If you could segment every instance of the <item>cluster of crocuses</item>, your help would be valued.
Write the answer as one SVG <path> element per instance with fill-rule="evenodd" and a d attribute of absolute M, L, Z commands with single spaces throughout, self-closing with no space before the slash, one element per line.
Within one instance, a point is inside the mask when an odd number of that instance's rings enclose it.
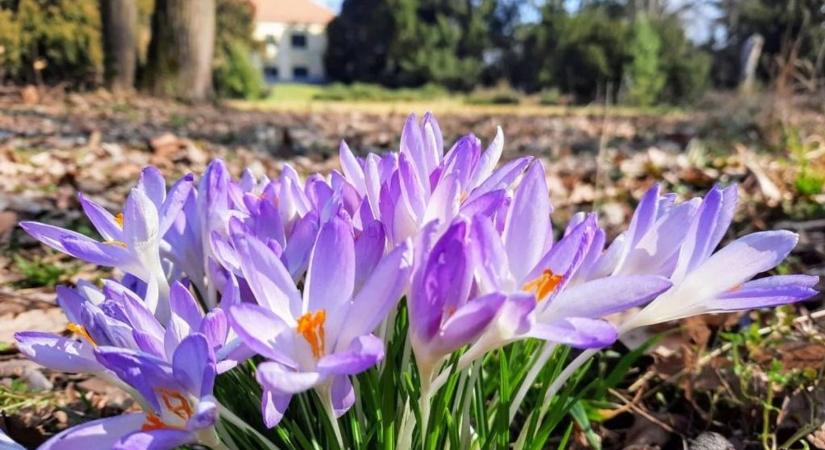
<path fill-rule="evenodd" d="M 18 347 L 34 361 L 60 371 L 94 373 L 129 391 L 143 411 L 88 422 L 62 432 L 43 445 L 43 449 L 169 449 L 191 443 L 226 449 L 216 429 L 221 418 L 237 423 L 239 419 L 212 396 L 216 378 L 257 354 L 256 378 L 262 389 L 261 412 L 266 426 L 278 426 L 294 395 L 314 389 L 333 423 L 354 404 L 356 393 L 350 379 L 384 360 L 386 322 L 405 304 L 409 315 L 408 339 L 419 374 L 423 421 L 429 396 L 440 388 L 449 371 L 471 370 L 472 363 L 491 351 L 526 338 L 583 349 L 601 349 L 634 328 L 704 313 L 758 308 L 800 301 L 815 294 L 816 276 L 784 275 L 748 280 L 779 265 L 795 245 L 798 236 L 785 230 L 747 234 L 715 252 L 731 221 L 737 201 L 736 186 L 713 188 L 705 197 L 680 202 L 654 185 L 641 199 L 628 229 L 609 244 L 595 214 L 577 213 L 556 239 L 550 220 L 552 210 L 543 165 L 538 159 L 523 157 L 499 166 L 504 140 L 501 130 L 484 150 L 475 135 L 463 136 L 446 152 L 440 128 L 432 114 L 419 121 L 412 115 L 403 128 L 399 152 L 358 157 L 343 143 L 340 148 L 341 171 L 303 178 L 286 164 L 277 179 L 257 178 L 247 171 L 234 180 L 221 160 L 214 160 L 197 182 L 191 173 L 168 185 L 157 169 L 145 167 L 120 212 L 111 212 L 81 194 L 79 202 L 101 239 L 42 223 L 24 222 L 20 226 L 44 244 L 88 262 L 115 269 L 119 279 L 58 288 L 57 297 L 70 322 L 67 335 L 33 332 L 17 333 Z M 631 309 L 621 324 L 607 322 L 605 316 Z M 455 351 L 462 356 L 449 368 L 444 363 Z"/>

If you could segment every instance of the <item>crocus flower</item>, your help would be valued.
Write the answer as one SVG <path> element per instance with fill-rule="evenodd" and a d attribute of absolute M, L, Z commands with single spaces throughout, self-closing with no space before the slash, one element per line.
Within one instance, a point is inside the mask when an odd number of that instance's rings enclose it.
<path fill-rule="evenodd" d="M 813 287 L 818 283 L 818 277 L 805 275 L 779 275 L 748 281 L 756 275 L 772 269 L 784 260 L 797 243 L 798 237 L 795 233 L 781 230 L 752 233 L 736 240 L 714 253 L 731 222 L 736 202 L 736 190 L 734 186 L 725 189 L 715 187 L 707 194 L 685 233 L 684 241 L 675 260 L 672 278 L 674 286 L 621 325 L 623 332 L 639 327 L 705 313 L 724 312 L 774 306 L 803 300 L 817 294 Z"/>
<path fill-rule="evenodd" d="M 484 334 L 462 358 L 468 360 L 479 357 L 488 351 L 519 339 L 533 337 L 581 348 L 599 348 L 613 343 L 618 335 L 615 328 L 601 318 L 650 301 L 672 285 L 667 279 L 656 275 L 612 276 L 575 284 L 571 283 L 596 242 L 598 227 L 595 214 L 590 214 L 582 221 L 569 229 L 568 233 L 545 253 L 526 274 L 519 278 L 513 273 L 524 267 L 518 253 L 508 254 L 505 246 L 488 219 L 478 216 L 473 223 L 473 234 L 475 238 L 475 267 L 480 292 L 502 292 L 508 295 L 508 300 L 493 323 Z"/>
<path fill-rule="evenodd" d="M 348 377 L 368 369 L 384 357 L 384 343 L 372 333 L 399 299 L 406 286 L 410 267 L 409 243 L 403 243 L 378 262 L 359 291 L 355 292 L 358 256 L 351 226 L 345 218 L 336 215 L 322 225 L 312 251 L 303 293 L 299 292 L 285 266 L 268 245 L 243 233 L 233 235 L 233 241 L 240 257 L 241 270 L 258 304 L 241 303 L 231 306 L 228 311 L 230 324 L 247 346 L 268 360 L 257 367 L 257 379 L 263 388 L 262 411 L 265 423 L 271 427 L 279 422 L 293 395 L 314 388 L 336 416 L 343 414 L 354 403 L 354 392 Z"/>
<path fill-rule="evenodd" d="M 216 372 L 214 355 L 206 337 L 197 333 L 186 337 L 175 350 L 171 363 L 144 353 L 110 347 L 100 347 L 94 351 L 98 360 L 137 393 L 139 402 L 144 406 L 145 411 L 92 421 L 68 429 L 55 436 L 41 446 L 39 450 L 75 450 L 81 448 L 110 449 L 147 449 L 170 450 L 186 444 L 221 445 L 214 427 L 218 419 L 218 405 L 212 394 Z"/>
<path fill-rule="evenodd" d="M 381 173 L 376 159 L 368 157 L 362 165 L 354 156 L 347 145 L 342 144 L 340 151 L 341 164 L 346 178 L 367 203 L 364 209 L 383 222 L 389 240 L 396 243 L 415 236 L 426 225 L 436 219 L 444 228 L 460 213 L 467 216 L 483 213 L 492 216 L 504 208 L 508 200 L 506 189 L 520 174 L 529 161 L 528 157 L 516 160 L 494 172 L 503 149 L 503 136 L 499 128 L 497 135 L 485 152 L 481 152 L 480 142 L 473 134 L 460 138 L 445 157 L 441 135 L 434 117 L 429 114 L 425 116 L 422 127 L 418 125 L 415 115 L 410 115 L 402 133 L 400 154 L 396 158 L 384 159 L 394 164 L 389 172 Z"/>
<path fill-rule="evenodd" d="M 477 297 L 472 295 L 473 277 L 472 243 L 469 222 L 459 217 L 433 245 L 428 242 L 438 224 L 434 221 L 425 230 L 416 248 L 416 266 L 409 297 L 410 337 L 417 364 L 425 387 L 432 376 L 445 356 L 477 338 L 495 317 L 507 298 L 504 294 L 495 292 Z"/>
<path fill-rule="evenodd" d="M 128 196 L 122 213 L 114 216 L 99 205 L 80 195 L 80 201 L 88 217 L 103 238 L 102 242 L 73 231 L 37 222 L 20 222 L 21 227 L 34 237 L 50 247 L 86 261 L 106 267 L 114 267 L 131 274 L 145 282 L 156 281 L 161 292 L 158 303 L 148 305 L 159 318 L 166 321 L 169 313 L 167 300 L 168 282 L 161 260 L 160 249 L 162 237 L 175 221 L 191 189 L 192 175 L 185 176 L 174 185 L 167 194 L 163 180 L 154 168 L 148 167 L 142 171 L 140 183 Z"/>

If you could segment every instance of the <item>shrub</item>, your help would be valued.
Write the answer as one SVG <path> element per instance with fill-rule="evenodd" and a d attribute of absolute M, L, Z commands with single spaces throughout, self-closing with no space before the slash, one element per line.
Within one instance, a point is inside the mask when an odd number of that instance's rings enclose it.
<path fill-rule="evenodd" d="M 250 56 L 251 50 L 241 42 L 236 41 L 228 44 L 226 52 L 221 57 L 226 59 L 218 60 L 213 74 L 216 93 L 221 97 L 240 98 L 251 100 L 263 97 L 266 92 L 265 84 L 260 69 L 252 63 Z"/>

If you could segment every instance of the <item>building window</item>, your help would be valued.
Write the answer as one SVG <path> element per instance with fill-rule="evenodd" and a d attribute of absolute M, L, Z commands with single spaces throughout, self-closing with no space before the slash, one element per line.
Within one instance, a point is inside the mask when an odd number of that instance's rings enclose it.
<path fill-rule="evenodd" d="M 294 48 L 307 48 L 307 38 L 306 34 L 302 33 L 293 33 L 291 36 L 291 46 Z"/>
<path fill-rule="evenodd" d="M 309 76 L 309 72 L 307 68 L 308 67 L 301 66 L 297 66 L 293 68 L 293 78 L 298 79 L 304 79 L 308 77 Z"/>
<path fill-rule="evenodd" d="M 278 80 L 279 76 L 279 72 L 277 67 L 270 66 L 266 66 L 264 69 L 264 75 L 267 81 L 274 81 Z"/>

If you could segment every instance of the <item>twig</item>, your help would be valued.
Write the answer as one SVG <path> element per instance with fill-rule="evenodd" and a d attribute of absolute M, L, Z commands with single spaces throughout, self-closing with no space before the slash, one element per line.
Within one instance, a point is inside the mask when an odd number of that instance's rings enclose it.
<path fill-rule="evenodd" d="M 634 401 L 629 400 L 613 388 L 611 388 L 607 391 L 618 398 L 628 406 L 632 410 L 651 422 L 670 433 L 682 436 L 682 433 L 676 431 L 674 428 L 667 424 L 656 418 L 639 406 L 635 405 Z"/>

